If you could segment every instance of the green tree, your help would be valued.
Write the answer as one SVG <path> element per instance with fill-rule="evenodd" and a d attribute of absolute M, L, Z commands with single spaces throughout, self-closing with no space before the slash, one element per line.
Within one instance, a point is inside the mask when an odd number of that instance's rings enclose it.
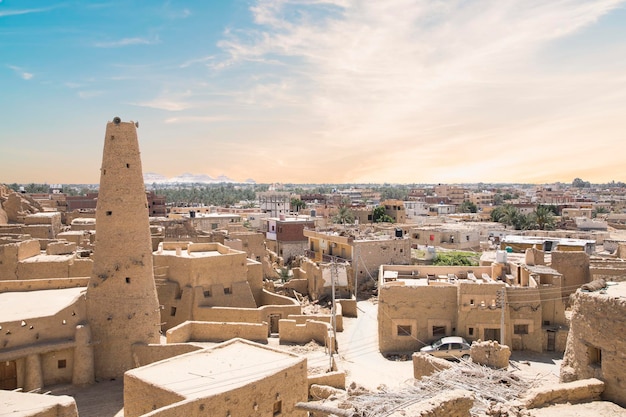
<path fill-rule="evenodd" d="M 350 224 L 354 223 L 355 218 L 354 215 L 347 206 L 340 206 L 339 209 L 338 213 L 332 219 L 334 223 L 341 224 Z"/>
<path fill-rule="evenodd" d="M 385 222 L 392 223 L 394 222 L 393 218 L 386 214 L 385 211 L 385 207 L 383 206 L 378 206 L 374 208 L 372 216 L 374 224 L 375 223 L 380 223 Z"/>
<path fill-rule="evenodd" d="M 477 211 L 477 207 L 474 203 L 467 201 L 465 201 L 459 205 L 459 212 L 462 213 L 476 213 Z"/>
<path fill-rule="evenodd" d="M 292 198 L 290 202 L 292 211 L 295 212 L 299 212 L 300 209 L 306 207 L 306 203 L 301 200 L 296 198 Z"/>
<path fill-rule="evenodd" d="M 534 212 L 531 215 L 530 219 L 532 224 L 541 230 L 549 230 L 553 229 L 555 225 L 555 221 L 554 214 L 550 206 L 543 205 L 538 205 Z"/>
<path fill-rule="evenodd" d="M 605 207 L 598 206 L 600 207 L 595 207 L 593 211 L 592 212 L 592 217 L 595 218 L 600 214 L 607 214 L 611 212 Z"/>

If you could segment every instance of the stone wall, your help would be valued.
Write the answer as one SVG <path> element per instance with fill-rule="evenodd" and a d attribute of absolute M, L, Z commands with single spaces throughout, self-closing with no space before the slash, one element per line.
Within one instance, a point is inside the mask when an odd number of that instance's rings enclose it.
<path fill-rule="evenodd" d="M 421 379 L 422 377 L 431 375 L 435 373 L 452 367 L 453 363 L 445 359 L 438 358 L 426 353 L 416 352 L 412 356 L 414 379 Z"/>
<path fill-rule="evenodd" d="M 597 379 L 592 378 L 568 383 L 544 386 L 533 388 L 527 392 L 521 400 L 522 404 L 529 409 L 543 406 L 547 404 L 566 403 L 579 403 L 599 400 L 602 393 L 605 387 L 603 382 Z"/>
<path fill-rule="evenodd" d="M 187 353 L 202 349 L 204 347 L 191 343 L 170 343 L 166 344 L 135 345 L 133 345 L 133 357 L 135 361 L 135 367 L 138 367 Z"/>
<path fill-rule="evenodd" d="M 597 378 L 605 382 L 605 389 L 602 398 L 616 403 L 622 406 L 626 406 L 626 346 L 626 340 L 623 336 L 626 332 L 626 298 L 622 296 L 612 296 L 613 289 L 619 287 L 610 287 L 606 294 L 596 293 L 588 293 L 577 291 L 573 297 L 572 315 L 566 350 L 561 367 L 561 381 L 568 382 L 582 379 Z M 620 286 L 626 286 L 623 282 Z"/>
<path fill-rule="evenodd" d="M 480 341 L 472 343 L 470 354 L 473 362 L 496 369 L 504 369 L 508 368 L 511 351 L 509 347 L 505 345 L 501 345 L 495 341 Z"/>
<path fill-rule="evenodd" d="M 412 405 L 410 405 L 389 415 L 389 417 L 404 417 L 408 416 L 417 417 L 471 417 L 470 411 L 474 402 L 474 397 L 471 392 L 463 390 L 454 390 L 442 393 L 431 398 Z"/>
<path fill-rule="evenodd" d="M 267 323 L 248 323 L 188 321 L 182 324 L 168 330 L 166 334 L 168 344 L 174 343 L 197 342 L 221 342 L 235 338 L 240 338 L 267 344 L 268 331 L 268 327 Z"/>
<path fill-rule="evenodd" d="M 279 320 L 279 335 L 281 343 L 288 343 L 305 344 L 313 340 L 329 348 L 334 350 L 334 342 L 332 332 L 332 328 L 328 323 L 312 320 L 307 321 L 303 324 L 297 324 L 295 320 Z"/>

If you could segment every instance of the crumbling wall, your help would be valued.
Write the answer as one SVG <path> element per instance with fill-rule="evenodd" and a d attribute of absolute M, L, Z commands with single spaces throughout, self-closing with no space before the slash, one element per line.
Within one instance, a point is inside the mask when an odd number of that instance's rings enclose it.
<path fill-rule="evenodd" d="M 562 403 L 578 403 L 599 400 L 604 388 L 604 383 L 598 379 L 592 378 L 568 383 L 544 386 L 533 388 L 526 393 L 521 401 L 526 408 L 536 408 L 547 404 Z"/>
<path fill-rule="evenodd" d="M 309 375 L 307 379 L 308 380 L 309 390 L 312 385 L 321 385 L 328 386 L 339 389 L 345 390 L 346 373 L 342 371 L 331 371 L 331 372 Z"/>
<path fill-rule="evenodd" d="M 302 324 L 297 324 L 295 320 L 289 320 L 281 319 L 279 322 L 279 335 L 281 343 L 288 343 L 305 344 L 313 340 L 321 344 L 334 351 L 334 343 L 332 331 L 332 327 L 327 323 L 313 320 L 309 320 Z"/>
<path fill-rule="evenodd" d="M 511 351 L 509 347 L 505 345 L 501 345 L 495 341 L 477 341 L 472 344 L 470 351 L 470 355 L 473 362 L 493 368 L 500 369 L 504 369 L 508 368 Z"/>
<path fill-rule="evenodd" d="M 431 375 L 436 372 L 453 367 L 453 363 L 447 360 L 435 357 L 427 353 L 415 352 L 412 356 L 414 379 L 421 379 L 422 377 Z"/>
<path fill-rule="evenodd" d="M 408 416 L 415 417 L 471 417 L 470 411 L 474 402 L 474 398 L 471 392 L 464 390 L 454 390 L 449 392 L 445 392 L 427 400 L 422 401 L 413 405 L 410 405 L 389 415 L 389 417 L 404 417 Z"/>
<path fill-rule="evenodd" d="M 626 298 L 610 295 L 614 287 L 610 287 L 606 295 L 598 292 L 586 293 L 579 290 L 574 294 L 570 327 L 566 348 L 561 368 L 560 378 L 562 382 L 569 382 L 582 379 L 597 378 L 605 382 L 605 389 L 602 398 L 616 403 L 622 406 L 626 406 L 626 343 Z"/>

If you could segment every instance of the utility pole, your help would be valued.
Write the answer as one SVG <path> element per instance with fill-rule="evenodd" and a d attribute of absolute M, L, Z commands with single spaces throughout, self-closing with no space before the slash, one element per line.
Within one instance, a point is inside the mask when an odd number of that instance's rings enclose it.
<path fill-rule="evenodd" d="M 355 301 L 359 302 L 358 301 L 358 247 L 355 243 L 354 246 L 354 257 L 353 261 L 354 275 L 354 282 L 355 290 L 354 288 Z"/>
<path fill-rule="evenodd" d="M 500 344 L 503 345 L 505 344 L 505 318 L 506 296 L 506 290 L 507 289 L 503 288 L 497 292 L 497 297 L 498 303 L 501 309 L 501 314 L 500 333 Z"/>
<path fill-rule="evenodd" d="M 333 333 L 333 341 L 332 346 L 329 346 L 329 371 L 333 371 L 333 354 L 335 350 L 336 342 L 336 311 L 335 288 L 335 277 L 337 273 L 337 266 L 336 261 L 333 256 L 331 260 L 331 293 L 332 301 L 331 322 Z"/>

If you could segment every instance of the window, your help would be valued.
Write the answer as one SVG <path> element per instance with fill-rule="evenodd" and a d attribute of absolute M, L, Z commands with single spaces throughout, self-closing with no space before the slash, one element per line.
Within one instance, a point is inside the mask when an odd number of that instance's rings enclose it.
<path fill-rule="evenodd" d="M 273 416 L 277 416 L 281 415 L 282 407 L 282 401 L 280 400 L 274 402 L 273 411 Z"/>
<path fill-rule="evenodd" d="M 226 294 L 227 295 L 232 293 L 231 290 L 231 288 L 229 287 L 224 287 L 224 294 Z"/>
<path fill-rule="evenodd" d="M 591 366 L 597 367 L 601 367 L 602 357 L 602 353 L 601 349 L 591 346 L 588 347 L 588 353 L 587 351 L 589 364 Z"/>
<path fill-rule="evenodd" d="M 204 297 L 211 297 L 211 294 L 210 290 L 205 290 L 204 292 L 203 290 Z"/>
<path fill-rule="evenodd" d="M 446 326 L 433 326 L 432 329 L 433 338 L 438 337 L 442 337 L 446 335 Z"/>
<path fill-rule="evenodd" d="M 175 307 L 171 307 L 170 314 L 172 317 L 176 315 L 177 308 Z"/>
<path fill-rule="evenodd" d="M 130 277 L 126 277 L 125 279 L 126 283 L 130 284 L 131 283 L 131 279 Z"/>
<path fill-rule="evenodd" d="M 67 367 L 67 363 L 65 359 L 61 359 L 59 360 L 58 361 L 58 369 L 63 369 Z"/>
<path fill-rule="evenodd" d="M 514 326 L 514 334 L 528 334 L 529 332 L 529 328 L 528 324 L 517 324 L 515 325 Z"/>
<path fill-rule="evenodd" d="M 397 325 L 397 335 L 400 336 L 411 336 L 411 325 Z"/>
<path fill-rule="evenodd" d="M 470 299 L 470 306 L 474 306 L 475 304 L 474 299 Z"/>
<path fill-rule="evenodd" d="M 106 215 L 109 216 L 113 215 L 112 214 L 112 211 L 106 211 Z"/>
<path fill-rule="evenodd" d="M 468 334 L 469 336 L 473 336 L 474 334 L 474 329 L 475 328 L 472 327 L 468 328 Z"/>

